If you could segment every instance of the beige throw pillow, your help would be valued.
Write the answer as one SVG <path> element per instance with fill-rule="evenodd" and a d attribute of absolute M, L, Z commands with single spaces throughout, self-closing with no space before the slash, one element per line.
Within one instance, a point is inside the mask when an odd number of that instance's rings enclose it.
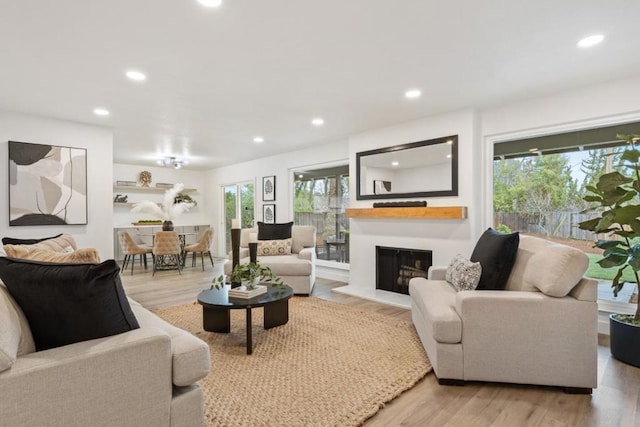
<path fill-rule="evenodd" d="M 258 241 L 257 256 L 262 256 L 290 255 L 292 246 L 292 238 L 276 240 L 262 240 Z"/>
<path fill-rule="evenodd" d="M 97 250 L 93 248 L 84 248 L 71 252 L 55 252 L 33 247 L 36 245 L 5 245 L 4 248 L 8 257 L 58 263 L 98 263 L 100 262 Z"/>

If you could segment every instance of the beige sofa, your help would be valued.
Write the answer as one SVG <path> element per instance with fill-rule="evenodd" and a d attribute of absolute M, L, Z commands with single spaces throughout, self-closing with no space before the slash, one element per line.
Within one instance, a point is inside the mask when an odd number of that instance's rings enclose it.
<path fill-rule="evenodd" d="M 411 279 L 409 287 L 412 304 L 412 319 L 430 360 L 441 383 L 459 383 L 470 380 L 560 386 L 571 392 L 590 392 L 597 384 L 597 281 L 581 277 L 589 264 L 586 255 L 579 250 L 530 236 L 521 236 L 515 263 L 505 290 L 482 290 L 457 292 L 445 280 L 446 268 L 431 268 L 427 279 L 421 278 Z"/>
<path fill-rule="evenodd" d="M 167 323 L 131 299 L 131 307 L 141 327 L 125 333 L 36 352 L 26 318 L 4 286 L 0 283 L 0 344 L 19 335 L 20 341 L 17 356 L 9 368 L 0 373 L 0 424 L 13 427 L 34 426 L 200 426 L 204 425 L 204 407 L 202 390 L 196 382 L 208 374 L 210 367 L 209 347 L 198 338 Z M 0 350 L 0 359 L 9 357 Z"/>
<path fill-rule="evenodd" d="M 260 265 L 268 267 L 288 285 L 293 288 L 294 294 L 310 294 L 315 283 L 316 272 L 315 267 L 316 256 L 315 249 L 316 231 L 314 226 L 301 226 L 293 225 L 291 234 L 292 242 L 291 255 L 263 256 L 258 256 L 257 259 Z M 249 263 L 249 250 L 248 246 L 251 233 L 259 233 L 257 228 L 241 229 L 240 250 L 240 263 Z M 231 273 L 231 262 L 226 262 L 224 271 L 227 276 Z"/>

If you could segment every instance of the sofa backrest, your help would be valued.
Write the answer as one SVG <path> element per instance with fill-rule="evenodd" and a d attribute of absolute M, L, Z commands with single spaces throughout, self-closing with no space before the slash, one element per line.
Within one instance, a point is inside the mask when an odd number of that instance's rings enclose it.
<path fill-rule="evenodd" d="M 520 235 L 520 242 L 514 266 L 506 286 L 506 290 L 533 291 L 540 291 L 549 296 L 560 297 L 566 296 L 581 280 L 588 267 L 589 260 L 586 254 L 578 249 L 565 245 L 532 236 Z"/>
<path fill-rule="evenodd" d="M 316 230 L 314 226 L 292 225 L 292 253 L 299 253 L 304 247 L 314 247 L 316 238 Z M 242 229 L 241 232 L 240 247 L 244 248 L 248 248 L 248 244 L 250 240 L 250 233 L 258 233 L 258 228 L 256 227 L 250 228 Z"/>

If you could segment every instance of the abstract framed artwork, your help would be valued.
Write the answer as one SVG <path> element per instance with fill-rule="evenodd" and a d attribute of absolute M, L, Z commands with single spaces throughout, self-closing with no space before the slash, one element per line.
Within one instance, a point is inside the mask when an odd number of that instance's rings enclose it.
<path fill-rule="evenodd" d="M 276 176 L 263 176 L 262 195 L 262 201 L 275 201 L 276 197 Z"/>
<path fill-rule="evenodd" d="M 276 205 L 274 204 L 263 204 L 263 222 L 269 224 L 275 224 L 276 220 Z"/>
<path fill-rule="evenodd" d="M 87 225 L 87 149 L 80 148 L 8 141 L 9 175 L 9 226 L 58 225 Z"/>

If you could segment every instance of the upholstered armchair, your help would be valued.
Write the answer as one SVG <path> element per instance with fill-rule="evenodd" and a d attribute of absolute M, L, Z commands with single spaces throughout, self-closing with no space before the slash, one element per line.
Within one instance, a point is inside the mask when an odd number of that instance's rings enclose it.
<path fill-rule="evenodd" d="M 582 277 L 588 265 L 587 255 L 577 249 L 531 236 L 521 236 L 516 256 L 504 290 L 468 290 L 456 291 L 445 279 L 447 268 L 431 267 L 427 279 L 415 278 L 410 281 L 409 290 L 411 297 L 413 322 L 441 384 L 461 384 L 465 381 L 483 381 L 560 386 L 569 392 L 589 392 L 597 386 L 597 281 Z"/>
<path fill-rule="evenodd" d="M 315 283 L 316 272 L 315 267 L 316 255 L 315 251 L 316 235 L 316 229 L 312 226 L 301 226 L 293 225 L 291 229 L 291 242 L 290 253 L 285 255 L 258 255 L 257 260 L 260 265 L 268 267 L 282 279 L 284 283 L 293 288 L 295 294 L 310 294 Z M 240 241 L 240 263 L 249 263 L 249 243 L 251 234 L 258 234 L 258 228 L 252 228 L 242 229 Z M 225 268 L 225 274 L 229 275 L 231 271 L 231 263 L 226 263 Z"/>
<path fill-rule="evenodd" d="M 152 251 L 154 258 L 153 276 L 157 270 L 177 269 L 181 275 L 182 261 L 182 250 L 179 238 L 177 232 L 173 231 L 159 231 L 155 233 Z"/>
<path fill-rule="evenodd" d="M 122 250 L 125 255 L 122 268 L 124 270 L 126 269 L 129 262 L 131 262 L 131 275 L 133 275 L 136 255 L 140 255 L 140 261 L 141 267 L 144 262 L 144 268 L 147 269 L 147 254 L 152 253 L 152 247 L 147 245 L 137 243 L 129 233 L 125 231 L 118 231 L 119 242 Z"/>

